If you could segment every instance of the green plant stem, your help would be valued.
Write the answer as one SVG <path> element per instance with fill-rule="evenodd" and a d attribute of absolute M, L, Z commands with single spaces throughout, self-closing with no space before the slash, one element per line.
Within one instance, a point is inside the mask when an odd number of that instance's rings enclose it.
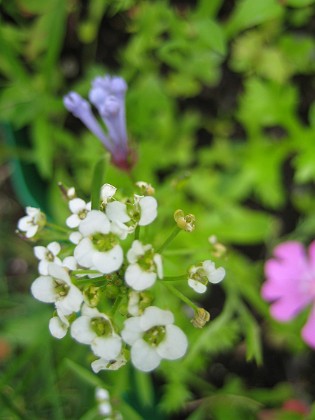
<path fill-rule="evenodd" d="M 138 240 L 140 235 L 140 227 L 138 224 L 135 230 L 135 237 L 134 235 L 135 240 Z"/>
<path fill-rule="evenodd" d="M 173 286 L 171 284 L 161 281 L 160 283 L 164 285 L 166 287 L 176 296 L 181 300 L 192 308 L 196 311 L 198 310 L 198 306 L 196 305 L 188 298 L 182 293 Z"/>
<path fill-rule="evenodd" d="M 187 275 L 179 275 L 181 276 L 176 276 L 164 277 L 162 281 L 164 282 L 181 281 L 187 281 Z"/>
<path fill-rule="evenodd" d="M 49 228 L 53 229 L 53 230 L 69 234 L 70 230 L 62 227 L 58 225 L 54 224 L 50 222 L 46 222 L 46 226 Z"/>
<path fill-rule="evenodd" d="M 169 245 L 178 234 L 182 230 L 177 226 L 175 226 L 175 227 L 169 236 L 166 240 L 157 251 L 158 253 L 162 253 L 165 248 Z"/>
<path fill-rule="evenodd" d="M 72 273 L 74 275 L 81 275 L 96 274 L 100 274 L 99 271 L 95 270 L 91 270 L 87 269 L 88 270 L 83 269 L 79 269 L 77 270 L 73 270 Z"/>

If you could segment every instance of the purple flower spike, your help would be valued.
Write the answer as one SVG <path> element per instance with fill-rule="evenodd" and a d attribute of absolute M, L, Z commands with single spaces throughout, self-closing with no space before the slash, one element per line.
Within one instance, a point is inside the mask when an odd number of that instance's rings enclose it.
<path fill-rule="evenodd" d="M 108 132 L 108 138 L 104 133 L 91 111 L 90 104 L 75 93 L 69 93 L 64 99 L 64 103 L 67 109 L 80 119 L 97 137 L 99 137 L 107 149 L 111 154 L 113 163 L 121 169 L 129 171 L 135 162 L 134 155 L 129 148 L 126 126 L 125 109 L 125 94 L 127 90 L 127 85 L 124 79 L 117 77 L 104 76 L 95 78 L 92 83 L 92 87 L 89 93 L 89 100 L 96 108 L 107 128 Z"/>
<path fill-rule="evenodd" d="M 71 92 L 64 97 L 64 104 L 67 110 L 82 121 L 90 131 L 98 137 L 110 152 L 114 149 L 113 148 L 110 141 L 104 133 L 101 127 L 92 113 L 90 104 L 79 95 L 75 92 Z"/>
<path fill-rule="evenodd" d="M 265 274 L 267 279 L 262 288 L 262 297 L 266 300 L 271 302 L 271 315 L 277 320 L 283 322 L 287 322 L 292 319 L 307 306 L 311 305 L 312 307 L 308 320 L 302 331 L 302 337 L 309 346 L 315 348 L 315 240 L 310 244 L 308 254 L 301 243 L 294 241 L 290 241 L 281 244 L 276 247 L 274 251 L 274 258 L 269 259 L 265 265 Z"/>

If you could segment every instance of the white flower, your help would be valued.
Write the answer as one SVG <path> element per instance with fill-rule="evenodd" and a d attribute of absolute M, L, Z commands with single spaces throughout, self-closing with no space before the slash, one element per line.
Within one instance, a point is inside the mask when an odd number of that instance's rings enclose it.
<path fill-rule="evenodd" d="M 109 361 L 103 358 L 98 359 L 92 362 L 91 364 L 92 370 L 96 373 L 97 373 L 102 370 L 117 370 L 121 367 L 126 364 L 127 361 L 125 357 L 121 354 L 115 359 L 110 361 Z"/>
<path fill-rule="evenodd" d="M 185 335 L 182 330 L 173 324 L 174 317 L 171 311 L 163 310 L 153 306 L 149 306 L 141 316 L 127 319 L 124 324 L 124 328 L 121 333 L 123 339 L 127 344 L 131 346 L 131 359 L 134 366 L 140 370 L 147 372 L 152 370 L 159 366 L 161 359 L 175 360 L 183 356 L 187 349 L 188 343 Z"/>
<path fill-rule="evenodd" d="M 80 343 L 91 345 L 92 350 L 96 356 L 104 359 L 108 362 L 117 358 L 120 353 L 122 344 L 120 336 L 115 333 L 110 319 L 104 314 L 100 312 L 95 308 L 92 308 L 84 304 L 81 311 L 82 315 L 73 322 L 71 326 L 71 336 Z"/>
<path fill-rule="evenodd" d="M 67 218 L 66 221 L 67 226 L 71 228 L 75 228 L 79 226 L 81 222 L 85 219 L 88 213 L 91 209 L 91 202 L 87 203 L 83 200 L 80 198 L 75 198 L 69 201 L 69 209 L 71 210 L 72 214 L 72 215 Z"/>
<path fill-rule="evenodd" d="M 53 263 L 48 263 L 48 275 L 39 277 L 32 283 L 31 290 L 34 297 L 39 300 L 46 303 L 55 303 L 57 311 L 66 316 L 78 311 L 83 301 L 83 296 L 80 290 L 72 284 L 69 276 L 65 268 Z"/>
<path fill-rule="evenodd" d="M 118 201 L 114 201 L 107 204 L 106 209 L 106 214 L 111 222 L 115 224 L 121 230 L 126 232 L 125 237 L 126 237 L 128 233 L 133 232 L 137 225 L 142 226 L 146 226 L 153 222 L 157 215 L 157 202 L 155 198 L 150 196 L 140 196 L 135 194 L 133 203 L 128 202 L 127 204 Z"/>
<path fill-rule="evenodd" d="M 41 246 L 35 246 L 34 249 L 34 253 L 36 257 L 36 258 L 40 260 L 38 267 L 39 274 L 46 275 L 48 275 L 48 263 L 53 262 L 60 265 L 61 261 L 57 256 L 59 253 L 61 249 L 60 244 L 56 242 L 52 242 L 47 245 L 47 247 Z"/>
<path fill-rule="evenodd" d="M 138 316 L 139 314 L 139 307 L 140 297 L 139 293 L 138 293 L 134 291 L 130 291 L 129 294 L 128 304 L 128 308 L 127 309 L 129 314 L 133 316 Z"/>
<path fill-rule="evenodd" d="M 143 245 L 139 240 L 135 240 L 132 245 L 127 254 L 127 258 L 129 263 L 125 273 L 125 282 L 136 291 L 142 291 L 152 286 L 156 282 L 157 277 L 161 278 L 163 277 L 162 260 L 160 254 L 155 254 L 151 244 Z"/>
<path fill-rule="evenodd" d="M 109 201 L 115 194 L 117 190 L 117 188 L 110 184 L 106 183 L 101 188 L 101 192 L 100 192 L 102 203 L 106 205 Z"/>
<path fill-rule="evenodd" d="M 54 337 L 58 339 L 62 339 L 66 334 L 68 330 L 69 326 L 69 322 L 67 318 L 63 314 L 63 313 L 59 311 L 58 315 L 55 316 L 50 319 L 49 324 L 49 328 L 50 332 Z"/>
<path fill-rule="evenodd" d="M 109 220 L 103 212 L 96 210 L 92 210 L 80 224 L 79 230 L 83 237 L 74 250 L 74 256 L 79 264 L 84 267 L 97 270 L 104 274 L 108 274 L 118 270 L 121 266 L 123 262 L 123 252 L 116 235 L 111 230 L 111 225 Z"/>
<path fill-rule="evenodd" d="M 18 224 L 17 226 L 20 231 L 25 232 L 25 236 L 28 238 L 34 237 L 38 231 L 40 227 L 42 227 L 45 223 L 45 216 L 39 209 L 32 207 L 26 207 L 26 214 L 28 214 L 20 219 L 19 218 Z"/>
<path fill-rule="evenodd" d="M 105 212 L 108 218 L 111 222 L 111 230 L 116 234 L 122 239 L 125 239 L 130 232 L 131 234 L 134 230 L 134 226 L 130 226 L 126 225 L 131 221 L 131 219 L 127 212 L 127 206 L 123 203 L 118 201 L 114 201 L 107 204 Z"/>
<path fill-rule="evenodd" d="M 214 264 L 211 260 L 207 260 L 196 266 L 192 266 L 189 270 L 189 274 L 188 285 L 192 288 L 198 293 L 204 293 L 207 289 L 207 285 L 209 281 L 214 284 L 218 283 L 223 280 L 224 276 L 225 276 L 225 272 L 224 268 L 220 267 L 216 269 Z"/>

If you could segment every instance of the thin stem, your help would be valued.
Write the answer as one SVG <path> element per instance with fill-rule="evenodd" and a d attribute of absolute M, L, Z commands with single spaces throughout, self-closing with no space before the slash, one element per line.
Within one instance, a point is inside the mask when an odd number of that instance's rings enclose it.
<path fill-rule="evenodd" d="M 46 226 L 54 230 L 69 234 L 70 230 L 60 226 L 52 223 L 50 222 L 46 222 Z"/>
<path fill-rule="evenodd" d="M 72 273 L 74 275 L 83 275 L 94 274 L 98 274 L 102 275 L 98 272 L 100 271 L 95 270 L 91 270 L 87 269 L 88 270 L 83 269 L 79 269 L 77 270 L 73 270 Z"/>
<path fill-rule="evenodd" d="M 180 281 L 187 281 L 187 275 L 179 275 L 181 276 L 176 276 L 164 277 L 162 281 L 164 282 L 167 281 L 165 282 Z"/>
<path fill-rule="evenodd" d="M 196 311 L 198 310 L 198 306 L 196 305 L 188 298 L 182 293 L 173 286 L 168 283 L 164 283 L 163 281 L 160 282 L 166 287 L 175 295 L 181 300 L 192 308 Z"/>
<path fill-rule="evenodd" d="M 163 251 L 172 241 L 178 234 L 182 230 L 177 226 L 175 226 L 175 227 L 169 236 L 164 243 L 157 251 L 157 253 L 162 253 Z"/>
<path fill-rule="evenodd" d="M 135 231 L 135 240 L 138 240 L 140 235 L 140 227 L 141 226 L 137 225 Z"/>

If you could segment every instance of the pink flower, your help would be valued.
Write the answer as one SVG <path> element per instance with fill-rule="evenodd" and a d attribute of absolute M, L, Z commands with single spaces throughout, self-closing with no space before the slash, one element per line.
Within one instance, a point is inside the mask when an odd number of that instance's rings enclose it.
<path fill-rule="evenodd" d="M 271 315 L 278 321 L 286 322 L 292 319 L 307 306 L 313 305 L 307 322 L 302 330 L 302 336 L 305 342 L 315 349 L 315 240 L 311 243 L 307 252 L 301 243 L 294 241 L 288 241 L 277 246 L 274 250 L 274 258 L 269 259 L 265 265 L 265 269 L 266 281 L 263 286 L 261 292 L 264 299 L 271 302 Z"/>

